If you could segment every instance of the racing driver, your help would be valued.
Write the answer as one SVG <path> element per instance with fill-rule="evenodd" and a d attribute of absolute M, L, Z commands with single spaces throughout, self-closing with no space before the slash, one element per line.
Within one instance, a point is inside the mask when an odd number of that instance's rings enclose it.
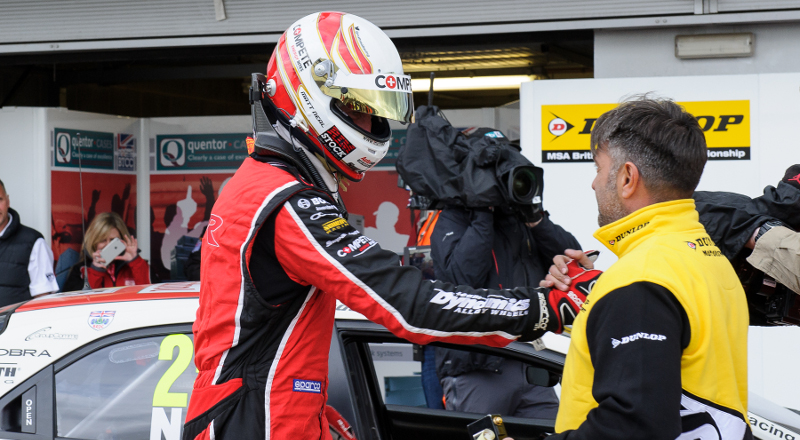
<path fill-rule="evenodd" d="M 577 290 L 568 292 L 531 288 L 492 291 L 425 280 L 415 268 L 400 266 L 397 256 L 349 225 L 337 189 L 341 178 L 358 182 L 388 151 L 391 134 L 387 118 L 408 124 L 414 118 L 410 78 L 403 73 L 400 57 L 391 40 L 374 24 L 350 14 L 321 11 L 296 21 L 281 37 L 269 61 L 266 75 L 254 74 L 254 140 L 248 140 L 254 150 L 231 179 L 213 209 L 203 242 L 200 303 L 194 328 L 197 374 L 182 439 L 330 439 L 325 412 L 329 348 L 337 300 L 401 337 L 420 345 L 439 340 L 455 343 L 503 346 L 515 340 L 534 340 L 547 331 L 559 332 L 571 323 L 585 296 Z M 258 131 L 256 109 L 268 120 L 279 137 Z"/>

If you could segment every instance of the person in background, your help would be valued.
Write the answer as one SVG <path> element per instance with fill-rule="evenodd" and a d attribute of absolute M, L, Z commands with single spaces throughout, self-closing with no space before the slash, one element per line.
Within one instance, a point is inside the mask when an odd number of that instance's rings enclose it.
<path fill-rule="evenodd" d="M 693 196 L 702 223 L 715 243 L 736 268 L 744 258 L 749 264 L 773 278 L 796 293 L 800 294 L 800 234 L 796 231 L 800 230 L 800 164 L 795 164 L 787 169 L 783 178 L 776 186 L 767 186 L 761 196 L 751 198 L 740 193 L 696 191 Z"/>
<path fill-rule="evenodd" d="M 54 258 L 51 250 L 46 244 L 41 233 L 21 224 L 20 215 L 10 207 L 10 201 L 4 185 L 0 180 L 0 307 L 28 300 L 35 296 L 56 291 L 58 287 L 53 269 Z"/>
<path fill-rule="evenodd" d="M 430 239 L 432 257 L 436 279 L 477 288 L 501 289 L 522 286 L 536 286 L 545 276 L 553 258 L 568 249 L 580 249 L 580 245 L 573 235 L 551 221 L 545 210 L 538 219 L 524 219 L 509 206 L 477 209 L 447 208 L 441 211 Z M 520 417 L 554 419 L 558 410 L 558 399 L 553 388 L 541 387 L 527 383 L 524 364 L 519 361 L 454 349 L 436 348 L 436 370 L 444 390 L 446 409 L 465 412 L 501 414 Z M 486 129 L 480 129 L 472 136 L 482 136 Z"/>
<path fill-rule="evenodd" d="M 84 266 L 88 273 L 88 286 L 93 289 L 106 287 L 127 286 L 150 283 L 149 264 L 138 255 L 138 241 L 130 235 L 126 226 L 118 214 L 111 212 L 106 212 L 97 215 L 88 228 L 85 237 L 83 251 L 86 261 L 75 264 L 72 268 L 63 290 L 66 291 L 83 289 L 87 278 L 84 274 Z M 120 239 L 125 245 L 125 251 L 111 261 L 105 261 L 101 255 L 101 251 L 115 238 Z"/>

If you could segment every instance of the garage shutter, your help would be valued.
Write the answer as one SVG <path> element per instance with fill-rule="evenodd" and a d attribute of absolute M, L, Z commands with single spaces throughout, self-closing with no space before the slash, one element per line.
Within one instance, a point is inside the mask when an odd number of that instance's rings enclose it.
<path fill-rule="evenodd" d="M 282 2 L 255 0 L 223 0 L 227 19 L 216 21 L 214 0 L 5 0 L 0 3 L 0 43 L 26 43 L 156 38 L 260 34 L 280 34 L 295 20 L 307 14 L 323 10 L 337 10 L 355 13 L 387 29 L 516 23 L 644 16 L 694 13 L 695 0 L 492 0 L 405 0 L 364 2 L 359 0 Z"/>

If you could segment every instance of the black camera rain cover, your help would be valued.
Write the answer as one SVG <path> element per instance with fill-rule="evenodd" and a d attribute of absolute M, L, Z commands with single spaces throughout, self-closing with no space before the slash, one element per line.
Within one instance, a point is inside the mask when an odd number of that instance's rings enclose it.
<path fill-rule="evenodd" d="M 416 122 L 409 125 L 406 135 L 406 142 L 399 150 L 396 167 L 399 174 L 414 193 L 432 199 L 432 209 L 457 206 L 473 208 L 504 205 L 510 203 L 498 181 L 517 165 L 532 165 L 505 137 L 499 138 L 484 136 L 485 132 L 494 129 L 478 129 L 479 135 L 468 136 L 454 127 L 439 114 L 439 107 L 420 106 L 416 112 Z"/>

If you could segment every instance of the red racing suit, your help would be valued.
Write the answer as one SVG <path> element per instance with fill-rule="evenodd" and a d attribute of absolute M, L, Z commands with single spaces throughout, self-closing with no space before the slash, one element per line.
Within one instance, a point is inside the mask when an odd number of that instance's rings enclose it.
<path fill-rule="evenodd" d="M 305 183 L 293 167 L 253 155 L 245 160 L 215 204 L 204 239 L 202 256 L 200 304 L 193 330 L 195 338 L 197 375 L 188 410 L 182 439 L 330 439 L 325 413 L 329 346 L 333 329 L 336 299 L 399 336 L 420 345 L 441 339 L 453 343 L 503 346 L 518 338 L 531 340 L 556 327 L 554 312 L 547 303 L 544 290 L 531 288 L 497 291 L 478 289 L 425 280 L 417 269 L 400 266 L 397 256 L 349 225 L 328 193 Z"/>

